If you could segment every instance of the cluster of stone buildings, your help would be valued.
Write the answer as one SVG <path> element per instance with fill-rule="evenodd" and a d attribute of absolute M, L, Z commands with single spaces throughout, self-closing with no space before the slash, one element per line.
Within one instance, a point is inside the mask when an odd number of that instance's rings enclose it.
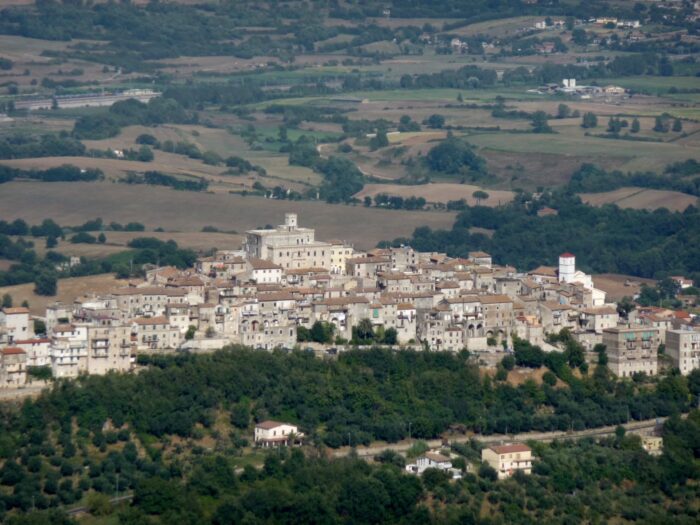
<path fill-rule="evenodd" d="M 138 354 L 214 350 L 232 342 L 261 349 L 292 348 L 297 344 L 297 329 L 319 321 L 332 324 L 338 346 L 353 337 L 352 328 L 367 318 L 376 331 L 395 329 L 397 344 L 436 351 L 470 350 L 487 363 L 495 363 L 511 348 L 514 335 L 553 351 L 544 336 L 567 328 L 589 351 L 599 342 L 607 345 L 611 370 L 622 377 L 638 372 L 656 374 L 658 344 L 666 340 L 668 352 L 684 374 L 699 366 L 700 334 L 692 329 L 691 319 L 656 311 L 637 310 L 629 318 L 630 325 L 621 325 L 615 304 L 606 303 L 606 293 L 596 288 L 590 276 L 576 270 L 574 255 L 561 254 L 558 267 L 540 267 L 524 274 L 512 267 L 494 265 L 488 253 L 472 252 L 468 258 L 451 258 L 441 253 L 422 253 L 405 246 L 361 252 L 341 241 L 316 241 L 314 229 L 298 227 L 296 214 L 287 214 L 283 225 L 276 228 L 248 231 L 241 250 L 220 251 L 198 260 L 195 267 L 187 270 L 165 267 L 148 269 L 145 279 L 107 293 L 77 299 L 71 304 L 53 304 L 47 308 L 45 317 L 46 333 L 36 338 L 28 309 L 8 308 L 0 312 L 0 347 L 3 353 L 0 382 L 4 387 L 24 384 L 27 366 L 50 366 L 55 378 L 131 370 Z"/>

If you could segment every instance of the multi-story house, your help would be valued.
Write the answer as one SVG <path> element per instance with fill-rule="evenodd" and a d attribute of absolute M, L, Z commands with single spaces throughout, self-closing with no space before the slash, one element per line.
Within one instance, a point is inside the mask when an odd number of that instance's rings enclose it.
<path fill-rule="evenodd" d="M 665 334 L 665 353 L 673 360 L 674 366 L 678 368 L 682 375 L 687 375 L 695 369 L 700 368 L 700 331 L 685 329 L 683 330 L 667 330 Z"/>
<path fill-rule="evenodd" d="M 299 442 L 305 435 L 299 431 L 298 426 L 270 420 L 266 420 L 256 424 L 254 432 L 254 441 L 256 446 L 268 448 L 266 447 L 288 446 Z"/>
<path fill-rule="evenodd" d="M 525 474 L 531 474 L 532 468 L 533 457 L 531 448 L 523 444 L 507 444 L 509 445 L 491 446 L 482 450 L 482 460 L 495 469 L 498 475 L 498 479 L 506 479 L 519 471 Z"/>
<path fill-rule="evenodd" d="M 51 364 L 51 340 L 45 337 L 43 338 L 35 338 L 23 340 L 16 340 L 13 345 L 22 349 L 27 353 L 27 366 L 37 367 L 50 366 Z"/>
<path fill-rule="evenodd" d="M 30 313 L 28 309 L 24 307 L 7 307 L 0 310 L 0 326 L 4 327 L 4 331 L 7 344 L 14 344 L 15 340 L 31 339 L 34 335 L 33 326 L 30 321 Z"/>
<path fill-rule="evenodd" d="M 183 339 L 179 327 L 170 325 L 168 318 L 164 316 L 158 316 L 156 317 L 142 317 L 134 319 L 131 324 L 131 341 L 134 343 L 137 353 L 162 352 L 172 351 L 178 348 Z"/>
<path fill-rule="evenodd" d="M 87 373 L 88 369 L 88 350 L 87 327 L 85 324 L 62 324 L 54 327 L 51 339 L 51 359 L 52 375 L 57 378 L 65 378 L 76 377 L 82 373 Z"/>
<path fill-rule="evenodd" d="M 27 364 L 27 354 L 23 349 L 16 347 L 8 347 L 0 350 L 0 388 L 15 388 L 23 386 L 26 382 Z"/>
<path fill-rule="evenodd" d="M 132 366 L 132 360 L 131 327 L 118 320 L 104 320 L 87 326 L 87 346 L 88 350 L 87 363 L 87 374 L 103 375 L 111 371 L 122 372 L 130 370 Z"/>
<path fill-rule="evenodd" d="M 623 327 L 611 328 L 603 330 L 603 343 L 606 347 L 608 358 L 608 368 L 619 377 L 630 377 L 636 373 L 644 373 L 648 375 L 657 375 L 657 352 L 660 342 L 658 331 L 651 327 Z"/>
<path fill-rule="evenodd" d="M 110 296 L 116 298 L 119 310 L 123 313 L 125 319 L 131 319 L 137 317 L 149 317 L 164 316 L 167 305 L 173 303 L 187 303 L 187 297 L 188 293 L 185 289 L 161 287 L 147 287 L 132 287 L 122 288 L 112 291 Z"/>

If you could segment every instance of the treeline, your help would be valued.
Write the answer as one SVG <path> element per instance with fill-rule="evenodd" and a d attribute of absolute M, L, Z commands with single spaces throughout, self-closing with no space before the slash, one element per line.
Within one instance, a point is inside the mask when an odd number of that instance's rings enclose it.
<path fill-rule="evenodd" d="M 655 189 L 677 191 L 700 197 L 700 176 L 690 179 L 688 175 L 700 174 L 700 166 L 695 160 L 691 159 L 685 162 L 676 163 L 667 167 L 665 174 L 660 175 L 653 172 L 638 172 L 624 173 L 618 170 L 609 172 L 592 164 L 583 164 L 572 176 L 568 185 L 568 189 L 573 192 L 589 192 L 593 193 L 611 191 L 619 188 L 633 186 Z"/>
<path fill-rule="evenodd" d="M 349 433 L 353 442 L 367 444 L 376 439 L 394 442 L 407 436 L 407 420 L 412 422 L 411 436 L 419 438 L 434 438 L 456 422 L 483 433 L 557 430 L 578 429 L 626 421 L 629 412 L 634 419 L 645 419 L 686 410 L 689 402 L 687 378 L 674 376 L 660 381 L 668 387 L 620 389 L 613 377 L 603 373 L 577 380 L 570 374 L 571 388 L 529 385 L 514 387 L 505 382 L 481 377 L 477 367 L 463 355 L 423 352 L 393 352 L 379 349 L 345 352 L 335 361 L 317 360 L 313 355 L 258 352 L 241 348 L 233 348 L 207 357 L 142 358 L 142 363 L 157 366 L 139 375 L 112 378 L 86 377 L 57 389 L 41 401 L 42 424 L 63 419 L 69 410 L 81 426 L 95 432 L 101 429 L 106 417 L 119 427 L 126 423 L 135 431 L 160 436 L 174 434 L 185 437 L 192 436 L 198 423 L 212 421 L 213 411 L 223 407 L 239 407 L 246 415 L 244 421 L 281 417 L 299 424 L 312 441 L 317 439 L 332 447 L 343 446 Z M 69 395 L 78 390 L 82 392 L 71 409 L 61 404 L 62 395 Z M 582 388 L 591 389 L 597 394 L 584 401 L 577 398 L 574 391 Z M 404 394 L 405 390 L 414 393 L 408 399 Z"/>
<path fill-rule="evenodd" d="M 65 239 L 69 234 L 71 242 L 81 242 L 86 243 L 105 242 L 105 231 L 144 231 L 144 225 L 133 221 L 125 225 L 114 222 L 104 224 L 102 219 L 98 218 L 77 226 L 63 227 L 50 219 L 46 219 L 40 224 L 31 226 L 21 219 L 10 222 L 0 220 L 0 257 L 14 262 L 7 271 L 0 271 L 0 286 L 7 286 L 35 282 L 35 292 L 41 295 L 56 295 L 57 280 L 66 277 L 78 277 L 106 273 L 116 273 L 118 277 L 142 276 L 142 265 L 147 264 L 171 265 L 184 269 L 192 266 L 196 259 L 196 254 L 193 250 L 179 248 L 175 241 L 162 241 L 150 238 L 135 238 L 128 244 L 131 249 L 111 255 L 105 258 L 81 259 L 79 264 L 69 265 L 69 258 L 53 250 L 58 245 L 58 239 Z M 35 241 L 26 239 L 30 236 L 36 238 L 45 237 L 47 252 L 42 259 L 35 250 Z M 97 237 L 87 232 L 98 232 Z M 11 236 L 18 237 L 15 241 Z"/>
<path fill-rule="evenodd" d="M 61 135 L 45 134 L 38 137 L 18 134 L 3 136 L 0 140 L 0 159 L 12 159 L 29 158 L 53 156 L 81 156 L 85 154 L 86 148 L 81 142 L 66 135 Z"/>
<path fill-rule="evenodd" d="M 344 157 L 331 156 L 327 159 L 321 158 L 314 142 L 303 135 L 296 142 L 288 144 L 285 150 L 289 152 L 289 164 L 309 167 L 320 173 L 324 179 L 319 189 L 320 197 L 331 203 L 346 202 L 352 200 L 354 194 L 362 190 L 366 178 L 353 162 Z"/>
<path fill-rule="evenodd" d="M 145 103 L 132 99 L 116 102 L 106 112 L 92 115 L 81 116 L 76 121 L 72 132 L 73 138 L 99 140 L 113 137 L 119 134 L 121 127 L 132 125 L 155 125 L 165 123 L 197 123 L 196 114 L 191 115 L 186 112 L 182 105 L 172 98 L 156 97 Z"/>
<path fill-rule="evenodd" d="M 189 191 L 205 191 L 208 187 L 209 182 L 202 178 L 186 179 L 179 178 L 156 171 L 147 171 L 142 175 L 130 172 L 122 181 L 127 184 L 141 184 L 156 185 L 170 187 L 176 190 Z"/>
<path fill-rule="evenodd" d="M 426 226 L 416 229 L 411 238 L 396 239 L 393 244 L 409 244 L 419 251 L 446 251 L 450 256 L 465 257 L 469 251 L 482 250 L 492 254 L 496 263 L 513 265 L 522 270 L 530 270 L 542 264 L 555 265 L 558 254 L 568 251 L 577 254 L 577 263 L 582 269 L 599 273 L 619 273 L 660 278 L 669 275 L 685 275 L 700 279 L 700 210 L 692 206 L 682 212 L 671 212 L 662 208 L 654 211 L 622 209 L 615 206 L 593 207 L 583 204 L 580 198 L 568 191 L 562 190 L 544 194 L 536 201 L 527 193 L 519 193 L 513 203 L 496 208 L 478 206 L 465 208 L 459 215 L 452 230 L 432 230 Z M 545 206 L 558 210 L 557 216 L 538 217 L 536 211 Z M 469 229 L 475 227 L 495 230 L 492 237 L 477 233 L 471 234 Z"/>
<path fill-rule="evenodd" d="M 23 170 L 4 165 L 0 165 L 0 184 L 8 182 L 17 179 L 24 179 L 37 180 L 46 182 L 85 181 L 93 181 L 102 179 L 104 175 L 102 171 L 98 169 L 83 169 L 70 165 L 64 165 L 43 170 Z"/>
<path fill-rule="evenodd" d="M 481 375 L 465 354 L 398 352 L 377 349 L 343 353 L 337 361 L 319 360 L 306 353 L 271 353 L 233 347 L 213 354 L 141 357 L 141 364 L 152 366 L 135 375 L 86 376 L 56 383 L 50 391 L 0 413 L 0 486 L 0 516 L 17 525 L 40 523 L 71 523 L 55 507 L 86 499 L 90 513 L 115 513 L 106 498 L 133 490 L 133 503 L 117 512 L 119 523 L 170 523 L 223 525 L 237 523 L 478 523 L 486 499 L 492 517 L 509 523 L 570 523 L 616 519 L 694 523 L 695 480 L 699 479 L 700 412 L 692 411 L 684 421 L 676 413 L 695 404 L 700 391 L 700 375 L 696 370 L 688 377 L 673 375 L 659 379 L 657 387 L 613 380 L 605 367 L 559 388 L 528 381 L 518 387 Z M 412 438 L 433 437 L 455 422 L 481 432 L 582 428 L 587 423 L 624 422 L 631 418 L 673 414 L 664 426 L 664 452 L 660 459 L 643 452 L 638 436 L 625 436 L 624 429 L 596 444 L 591 440 L 533 445 L 537 459 L 532 474 L 498 482 L 495 470 L 480 464 L 481 443 L 452 444 L 453 465 L 463 471 L 463 479 L 453 483 L 445 473 L 430 469 L 421 478 L 404 473 L 405 459 L 389 451 L 378 455 L 374 464 L 352 458 L 327 460 L 323 441 L 332 446 L 356 445 L 378 437 L 392 442 L 407 435 L 409 421 Z M 254 422 L 272 417 L 298 423 L 306 433 L 307 450 L 278 450 L 266 456 L 260 469 L 248 464 L 237 474 L 234 460 L 248 444 Z M 203 437 L 216 440 L 214 449 L 201 447 Z M 419 441 L 409 453 L 418 454 L 425 450 Z M 468 462 L 478 467 L 465 473 Z"/>

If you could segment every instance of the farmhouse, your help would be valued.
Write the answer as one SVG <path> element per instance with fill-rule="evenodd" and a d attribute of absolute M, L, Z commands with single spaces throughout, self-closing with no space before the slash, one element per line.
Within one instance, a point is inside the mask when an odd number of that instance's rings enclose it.
<path fill-rule="evenodd" d="M 531 473 L 533 457 L 531 448 L 523 444 L 507 444 L 509 445 L 492 446 L 482 450 L 482 460 L 497 471 L 498 475 L 498 479 L 505 479 L 511 476 L 518 471 L 528 474 Z"/>
<path fill-rule="evenodd" d="M 271 420 L 267 420 L 256 424 L 254 432 L 254 441 L 256 446 L 265 448 L 283 446 L 288 446 L 300 443 L 304 435 L 299 431 L 297 426 Z"/>

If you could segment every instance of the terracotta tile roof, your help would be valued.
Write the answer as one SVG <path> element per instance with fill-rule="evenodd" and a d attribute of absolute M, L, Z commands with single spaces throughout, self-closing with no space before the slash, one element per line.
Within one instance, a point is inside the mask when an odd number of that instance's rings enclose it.
<path fill-rule="evenodd" d="M 296 299 L 291 292 L 283 291 L 275 292 L 260 294 L 256 296 L 259 301 L 262 302 L 289 301 L 292 301 Z"/>
<path fill-rule="evenodd" d="M 2 349 L 2 354 L 5 355 L 22 355 L 27 353 L 22 349 L 17 347 L 10 347 Z"/>
<path fill-rule="evenodd" d="M 167 318 L 163 316 L 158 316 L 149 318 L 143 317 L 134 319 L 133 322 L 139 325 L 145 326 L 146 325 L 166 325 L 170 323 Z"/>
<path fill-rule="evenodd" d="M 277 421 L 271 420 L 266 420 L 256 424 L 256 428 L 264 429 L 265 430 L 269 430 L 280 426 L 286 424 Z"/>
<path fill-rule="evenodd" d="M 452 460 L 451 459 L 441 454 L 429 452 L 425 454 L 425 457 L 435 462 L 440 463 L 450 462 Z"/>
<path fill-rule="evenodd" d="M 25 307 L 7 307 L 2 309 L 3 312 L 8 315 L 17 314 L 29 314 L 29 309 Z"/>
<path fill-rule="evenodd" d="M 35 344 L 50 343 L 50 339 L 46 338 L 33 338 L 35 339 L 15 340 L 14 342 L 15 344 L 20 345 L 30 345 Z"/>
<path fill-rule="evenodd" d="M 344 296 L 346 297 L 328 298 L 324 299 L 320 301 L 314 303 L 318 305 L 333 306 L 341 306 L 353 304 L 369 304 L 370 300 L 365 297 L 359 296 Z"/>
<path fill-rule="evenodd" d="M 126 287 L 113 290 L 109 294 L 118 296 L 139 295 L 154 295 L 177 296 L 185 296 L 187 291 L 176 288 L 154 287 Z"/>
<path fill-rule="evenodd" d="M 249 262 L 253 270 L 277 269 L 282 269 L 282 267 L 270 261 L 262 259 L 252 258 L 249 261 Z"/>
<path fill-rule="evenodd" d="M 514 301 L 508 296 L 495 294 L 497 295 L 483 295 L 479 296 L 479 301 L 483 304 L 511 303 Z"/>
<path fill-rule="evenodd" d="M 556 277 L 558 273 L 556 267 L 544 266 L 540 266 L 529 272 L 527 272 L 531 275 L 541 275 L 553 277 Z"/>
<path fill-rule="evenodd" d="M 509 445 L 494 446 L 488 447 L 492 450 L 498 454 L 505 454 L 523 452 L 530 452 L 532 449 L 528 446 L 523 444 L 507 444 Z"/>

